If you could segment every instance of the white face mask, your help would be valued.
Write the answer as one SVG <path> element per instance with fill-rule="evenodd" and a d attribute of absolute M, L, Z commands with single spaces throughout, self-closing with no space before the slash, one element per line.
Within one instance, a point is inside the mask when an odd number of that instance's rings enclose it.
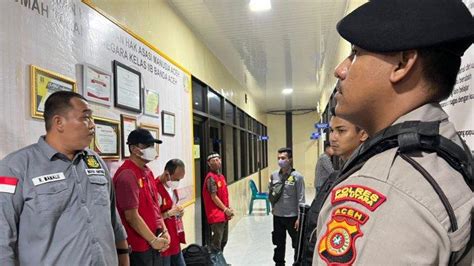
<path fill-rule="evenodd" d="M 155 147 L 152 146 L 145 149 L 140 149 L 141 153 L 142 151 L 142 156 L 139 156 L 143 159 L 148 161 L 152 161 L 155 160 L 158 154 L 157 153 Z"/>
<path fill-rule="evenodd" d="M 168 187 L 174 190 L 175 189 L 177 189 L 179 185 L 179 181 L 172 181 L 170 180 L 166 182 L 167 187 Z"/>

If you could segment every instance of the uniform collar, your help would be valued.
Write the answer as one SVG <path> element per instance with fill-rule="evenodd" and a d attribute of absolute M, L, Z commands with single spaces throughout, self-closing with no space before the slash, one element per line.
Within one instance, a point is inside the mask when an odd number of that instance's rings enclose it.
<path fill-rule="evenodd" d="M 412 111 L 398 118 L 393 124 L 398 124 L 407 121 L 414 121 L 418 120 L 427 122 L 428 121 L 444 121 L 448 119 L 448 116 L 441 107 L 439 103 L 430 103 L 423 105 Z"/>
<path fill-rule="evenodd" d="M 69 159 L 63 154 L 59 152 L 49 145 L 45 140 L 45 136 L 41 136 L 38 141 L 38 146 L 45 156 L 51 161 L 52 161 L 54 157 L 56 157 L 62 160 L 66 160 L 69 161 Z M 84 150 L 77 153 L 76 154 L 73 160 L 74 161 L 75 161 L 80 157 L 87 155 L 87 152 L 88 151 Z"/>

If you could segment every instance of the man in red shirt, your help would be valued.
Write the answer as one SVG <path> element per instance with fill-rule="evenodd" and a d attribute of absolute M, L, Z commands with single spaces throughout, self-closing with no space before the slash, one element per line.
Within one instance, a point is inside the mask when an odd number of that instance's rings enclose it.
<path fill-rule="evenodd" d="M 183 207 L 178 205 L 179 198 L 177 188 L 181 179 L 184 178 L 185 172 L 185 166 L 183 161 L 179 159 L 172 159 L 167 162 L 163 173 L 156 180 L 156 185 L 161 198 L 160 205 L 160 209 L 170 236 L 170 247 L 165 251 L 161 253 L 163 264 L 163 266 L 186 266 L 181 250 L 180 243 L 185 243 L 184 232 L 181 218 L 184 212 Z"/>
<path fill-rule="evenodd" d="M 168 248 L 170 238 L 160 212 L 158 201 L 158 195 L 153 174 L 146 164 L 157 158 L 155 143 L 162 143 L 160 140 L 154 139 L 150 132 L 144 129 L 138 128 L 129 134 L 127 142 L 130 152 L 130 158 L 124 161 L 121 167 L 116 172 L 113 180 L 116 193 L 117 208 L 128 235 L 128 242 L 131 246 L 132 252 L 130 255 L 130 264 L 144 266 L 161 266 L 162 262 L 160 257 L 160 253 Z"/>
<path fill-rule="evenodd" d="M 229 206 L 228 190 L 227 189 L 226 178 L 220 173 L 221 167 L 221 159 L 218 153 L 212 152 L 207 158 L 207 162 L 210 169 L 205 179 L 202 193 L 207 220 L 210 226 L 211 234 L 211 241 L 210 246 L 213 253 L 223 252 L 223 250 L 227 242 L 228 236 L 228 220 L 230 220 L 234 214 L 232 209 Z"/>

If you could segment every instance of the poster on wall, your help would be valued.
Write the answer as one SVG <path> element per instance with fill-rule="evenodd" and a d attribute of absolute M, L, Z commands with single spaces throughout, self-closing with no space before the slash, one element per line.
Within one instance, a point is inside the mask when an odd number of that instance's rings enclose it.
<path fill-rule="evenodd" d="M 48 97 L 53 93 L 59 91 L 72 91 L 76 92 L 76 84 L 74 80 L 66 77 L 54 72 L 38 67 L 34 65 L 30 65 L 31 91 L 31 117 L 43 119 L 44 105 Z"/>
<path fill-rule="evenodd" d="M 91 148 L 96 152 L 104 159 L 119 159 L 120 157 L 119 150 L 120 152 L 120 133 L 119 122 L 114 120 L 104 118 L 94 117 L 95 129 L 95 133 Z"/>
<path fill-rule="evenodd" d="M 121 140 L 122 154 L 122 158 L 129 158 L 130 156 L 130 152 L 127 143 L 128 136 L 131 132 L 137 128 L 137 121 L 136 117 L 128 115 L 121 114 L 121 125 L 122 133 Z"/>
<path fill-rule="evenodd" d="M 87 64 L 83 64 L 83 96 L 89 101 L 99 103 L 107 106 L 111 106 L 112 98 L 112 90 L 111 85 L 112 77 L 112 73 L 103 70 L 98 67 Z"/>
<path fill-rule="evenodd" d="M 472 154 L 474 154 L 474 78 L 473 80 L 474 72 L 474 45 L 470 45 L 472 46 L 466 51 L 461 59 L 461 66 L 456 79 L 456 83 L 450 97 L 442 102 L 441 105 L 448 115 L 450 120 L 455 126 L 459 136 L 465 140 L 470 149 Z M 474 0 L 462 0 L 466 5 L 472 14 L 474 15 Z"/>
<path fill-rule="evenodd" d="M 144 114 L 150 116 L 155 117 L 159 117 L 160 115 L 159 94 L 158 92 L 145 88 L 144 91 Z"/>
<path fill-rule="evenodd" d="M 113 64 L 114 72 L 114 86 L 115 106 L 121 108 L 139 113 L 142 111 L 141 106 L 141 73 L 138 71 L 115 60 L 114 60 Z"/>

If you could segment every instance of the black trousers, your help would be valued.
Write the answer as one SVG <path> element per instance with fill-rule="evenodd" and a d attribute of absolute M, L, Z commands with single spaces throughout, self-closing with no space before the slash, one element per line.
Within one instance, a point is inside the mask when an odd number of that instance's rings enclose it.
<path fill-rule="evenodd" d="M 130 265 L 133 266 L 162 266 L 162 260 L 160 257 L 160 253 L 152 248 L 150 248 L 150 249 L 144 252 L 132 252 L 130 255 Z"/>
<path fill-rule="evenodd" d="M 224 251 L 224 247 L 225 247 L 228 240 L 228 223 L 227 221 L 225 222 L 210 224 L 211 234 L 211 241 L 210 245 L 212 249 L 212 252 Z"/>
<path fill-rule="evenodd" d="M 294 261 L 296 258 L 296 253 L 298 233 L 294 227 L 296 221 L 299 217 L 285 217 L 273 216 L 273 224 L 272 241 L 275 246 L 273 260 L 277 266 L 281 266 L 285 265 L 285 256 L 286 236 L 286 232 L 288 232 L 291 238 L 292 242 L 292 246 L 294 250 Z"/>

